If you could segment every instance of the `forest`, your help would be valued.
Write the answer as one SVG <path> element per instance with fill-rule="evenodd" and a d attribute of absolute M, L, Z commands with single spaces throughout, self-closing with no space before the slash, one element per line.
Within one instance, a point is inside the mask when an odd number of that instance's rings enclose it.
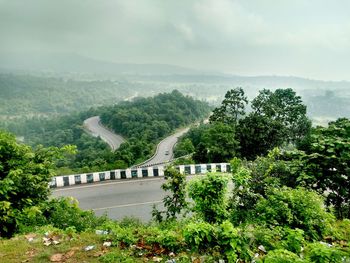
<path fill-rule="evenodd" d="M 61 160 L 57 163 L 59 174 L 67 174 L 119 168 L 125 168 L 145 160 L 154 154 L 156 145 L 160 140 L 174 132 L 175 129 L 189 125 L 209 115 L 210 109 L 208 104 L 183 95 L 176 90 L 171 93 L 166 93 L 147 98 L 136 98 L 130 102 L 126 101 L 113 106 L 103 106 L 76 113 L 48 118 L 34 117 L 13 123 L 7 126 L 7 129 L 23 136 L 26 143 L 34 147 L 40 145 L 47 147 L 61 147 L 65 145 L 76 145 L 76 153 L 67 155 L 65 160 Z M 118 150 L 112 152 L 106 143 L 98 138 L 93 137 L 87 133 L 83 126 L 83 121 L 88 118 L 99 114 L 103 123 L 118 133 L 123 135 L 127 140 Z"/>

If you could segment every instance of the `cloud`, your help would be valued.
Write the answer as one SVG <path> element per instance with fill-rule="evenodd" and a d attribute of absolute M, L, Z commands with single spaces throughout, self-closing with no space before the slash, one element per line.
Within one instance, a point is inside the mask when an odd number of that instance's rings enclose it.
<path fill-rule="evenodd" d="M 48 1 L 44 0 L 29 0 L 25 2 L 17 0 L 0 0 L 0 53 L 33 51 L 48 52 L 70 52 L 107 60 L 124 62 L 176 64 L 198 68 L 216 70 L 240 74 L 298 74 L 304 76 L 324 78 L 349 78 L 347 70 L 350 66 L 350 20 L 347 11 L 350 7 L 350 2 L 346 0 L 329 1 L 325 0 L 292 1 L 258 0 L 183 0 L 175 1 L 153 0 L 73 0 Z M 321 68 L 320 63 L 324 57 L 331 66 Z"/>

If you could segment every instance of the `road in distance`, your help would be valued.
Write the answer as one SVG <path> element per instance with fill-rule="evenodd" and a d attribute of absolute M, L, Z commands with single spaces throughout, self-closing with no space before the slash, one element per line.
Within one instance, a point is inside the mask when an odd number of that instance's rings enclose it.
<path fill-rule="evenodd" d="M 89 132 L 92 136 L 98 137 L 98 136 L 110 146 L 113 151 L 119 148 L 122 143 L 126 140 L 121 136 L 112 132 L 104 127 L 100 124 L 100 118 L 99 116 L 95 116 L 90 118 L 89 118 L 84 121 L 84 125 Z"/>

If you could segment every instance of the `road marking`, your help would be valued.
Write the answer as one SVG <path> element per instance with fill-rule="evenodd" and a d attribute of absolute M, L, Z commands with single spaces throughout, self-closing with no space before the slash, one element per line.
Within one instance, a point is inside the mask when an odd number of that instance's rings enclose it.
<path fill-rule="evenodd" d="M 111 206 L 107 207 L 97 208 L 91 209 L 94 211 L 110 209 L 117 208 L 127 207 L 136 206 L 142 205 L 151 204 L 161 203 L 162 201 L 160 200 L 158 201 L 152 201 L 139 203 L 135 203 L 119 205 Z"/>
<path fill-rule="evenodd" d="M 66 191 L 67 191 L 86 188 L 99 187 L 113 185 L 118 184 L 135 183 L 151 181 L 164 180 L 164 177 L 160 177 L 158 178 L 153 178 L 132 180 L 117 182 L 110 182 L 106 183 L 94 184 L 82 186 L 75 186 L 68 188 L 66 188 L 54 189 L 53 192 Z"/>

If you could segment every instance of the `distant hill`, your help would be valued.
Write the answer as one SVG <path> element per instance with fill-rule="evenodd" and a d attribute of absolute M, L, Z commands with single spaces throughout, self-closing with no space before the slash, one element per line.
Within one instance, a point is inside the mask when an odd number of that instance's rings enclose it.
<path fill-rule="evenodd" d="M 350 81 L 326 81 L 309 79 L 291 76 L 245 76 L 231 75 L 214 72 L 204 72 L 193 69 L 171 65 L 153 64 L 136 64 L 116 63 L 92 59 L 74 54 L 32 54 L 0 54 L 0 72 L 7 73 L 0 76 L 0 103 L 0 115 L 8 113 L 19 114 L 29 108 L 31 112 L 65 112 L 84 109 L 88 107 L 114 102 L 120 99 L 131 98 L 137 96 L 149 96 L 177 89 L 185 94 L 217 104 L 221 101 L 227 90 L 237 87 L 242 87 L 251 100 L 262 89 L 292 88 L 301 96 L 308 107 L 308 114 L 322 123 L 340 117 L 350 117 Z M 16 109 L 12 105 L 17 105 Z"/>
<path fill-rule="evenodd" d="M 4 54 L 0 55 L 0 68 L 10 70 L 37 71 L 44 71 L 48 72 L 52 71 L 57 72 L 72 72 L 79 73 L 102 74 L 111 74 L 118 75 L 122 74 L 143 75 L 157 75 L 180 74 L 198 74 L 202 72 L 196 70 L 178 66 L 162 64 L 140 64 L 120 63 L 116 63 L 94 59 L 74 54 L 68 54 L 64 53 L 60 54 L 34 53 L 30 54 Z"/>

